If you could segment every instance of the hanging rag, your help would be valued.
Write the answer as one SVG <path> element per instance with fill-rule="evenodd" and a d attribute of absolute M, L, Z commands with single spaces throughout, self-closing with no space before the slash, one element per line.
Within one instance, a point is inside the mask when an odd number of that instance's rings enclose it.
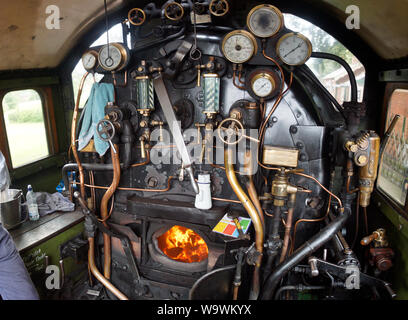
<path fill-rule="evenodd" d="M 104 83 L 94 83 L 92 87 L 90 95 L 83 111 L 84 113 L 78 144 L 78 150 L 85 148 L 93 137 L 94 141 L 95 149 L 101 157 L 105 154 L 109 147 L 109 143 L 102 140 L 96 132 L 97 123 L 105 117 L 105 113 L 104 109 L 108 102 L 114 102 L 114 87 L 112 84 Z"/>

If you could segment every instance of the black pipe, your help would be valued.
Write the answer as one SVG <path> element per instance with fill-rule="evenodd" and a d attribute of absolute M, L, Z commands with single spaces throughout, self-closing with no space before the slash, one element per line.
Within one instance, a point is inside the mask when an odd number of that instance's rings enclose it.
<path fill-rule="evenodd" d="M 113 170 L 113 168 L 112 164 L 98 164 L 82 163 L 84 170 L 89 171 L 104 171 Z M 78 170 L 78 165 L 75 163 L 68 163 L 62 167 L 62 176 L 65 187 L 68 189 L 69 183 L 68 179 L 67 172 L 70 171 Z"/>
<path fill-rule="evenodd" d="M 351 102 L 356 103 L 357 101 L 357 84 L 355 76 L 350 66 L 345 60 L 338 56 L 333 54 L 321 52 L 312 52 L 311 58 L 315 58 L 326 59 L 334 61 L 338 63 L 342 66 L 343 66 L 347 73 L 348 73 L 351 89 Z"/>
<path fill-rule="evenodd" d="M 334 105 L 345 119 L 346 119 L 342 107 L 336 99 L 323 85 L 313 72 L 306 66 L 301 66 L 298 68 L 304 72 L 301 73 L 307 77 L 316 85 L 322 90 L 325 95 Z"/>
<path fill-rule="evenodd" d="M 268 300 L 272 298 L 276 288 L 282 278 L 294 267 L 307 257 L 317 250 L 327 242 L 332 239 L 335 234 L 341 229 L 351 214 L 351 210 L 348 208 L 344 208 L 344 213 L 342 214 L 321 230 L 314 236 L 300 247 L 288 258 L 277 266 L 275 270 L 269 275 L 265 283 L 260 299 L 263 300 Z"/>
<path fill-rule="evenodd" d="M 121 136 L 121 141 L 124 145 L 124 153 L 125 154 L 121 155 L 123 162 L 123 169 L 127 169 L 131 165 L 132 157 L 132 146 L 134 138 L 133 133 L 133 129 L 131 124 L 129 120 L 124 120 L 123 123 L 123 128 Z"/>

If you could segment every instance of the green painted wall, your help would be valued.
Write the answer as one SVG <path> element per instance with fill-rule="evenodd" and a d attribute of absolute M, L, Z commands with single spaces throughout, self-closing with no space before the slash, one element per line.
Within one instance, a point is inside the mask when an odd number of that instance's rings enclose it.
<path fill-rule="evenodd" d="M 374 194 L 372 200 L 372 204 L 370 208 L 371 216 L 369 214 L 370 225 L 373 221 L 377 227 L 382 227 L 386 229 L 389 240 L 390 246 L 395 252 L 394 265 L 390 272 L 392 272 L 392 288 L 396 291 L 398 300 L 408 300 L 408 221 L 400 215 L 382 198 L 378 194 Z"/>

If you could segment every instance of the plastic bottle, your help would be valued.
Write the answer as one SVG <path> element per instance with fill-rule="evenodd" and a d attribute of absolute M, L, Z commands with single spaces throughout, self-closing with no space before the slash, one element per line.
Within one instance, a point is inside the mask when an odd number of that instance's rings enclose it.
<path fill-rule="evenodd" d="M 28 185 L 27 188 L 27 195 L 26 195 L 28 210 L 29 218 L 31 221 L 35 221 L 39 219 L 38 204 L 37 206 L 36 198 L 31 185 Z"/>

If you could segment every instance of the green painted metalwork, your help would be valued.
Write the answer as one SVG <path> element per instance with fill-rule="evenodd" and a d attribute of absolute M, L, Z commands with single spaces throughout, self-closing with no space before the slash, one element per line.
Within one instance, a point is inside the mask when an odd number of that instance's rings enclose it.
<path fill-rule="evenodd" d="M 82 233 L 83 233 L 84 227 L 83 223 L 79 223 L 69 229 L 31 249 L 21 252 L 20 253 L 30 275 L 42 299 L 47 295 L 47 291 L 45 284 L 46 277 L 50 275 L 45 274 L 45 256 L 49 256 L 49 264 L 59 266 L 60 255 L 59 248 L 60 245 Z M 64 270 L 66 275 L 68 275 L 79 268 L 80 266 L 75 263 L 73 259 L 69 257 L 64 260 Z"/>
<path fill-rule="evenodd" d="M 372 203 L 383 213 L 385 220 L 380 222 L 381 227 L 386 228 L 391 248 L 395 251 L 396 254 L 393 267 L 391 270 L 393 274 L 392 284 L 393 288 L 397 293 L 397 300 L 408 300 L 408 277 L 406 276 L 408 273 L 408 221 L 403 217 L 390 205 L 380 197 L 378 193 L 373 193 Z"/>

